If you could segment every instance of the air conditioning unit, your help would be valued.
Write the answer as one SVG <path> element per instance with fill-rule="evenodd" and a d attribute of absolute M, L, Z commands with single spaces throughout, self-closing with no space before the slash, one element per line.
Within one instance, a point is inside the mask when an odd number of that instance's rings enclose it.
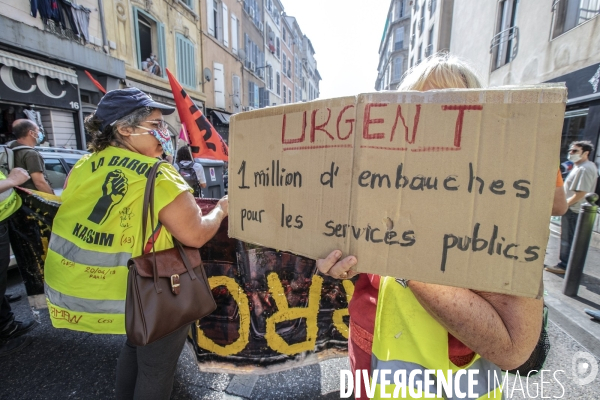
<path fill-rule="evenodd" d="M 264 28 L 264 26 L 262 22 L 259 22 L 258 25 L 258 29 L 262 32 Z"/>
<path fill-rule="evenodd" d="M 250 70 L 254 72 L 256 70 L 255 63 L 251 61 L 250 64 Z"/>
<path fill-rule="evenodd" d="M 257 71 L 257 75 L 262 79 L 264 79 L 264 69 L 262 68 Z"/>
<path fill-rule="evenodd" d="M 252 18 L 256 17 L 255 16 L 255 12 L 254 8 L 250 8 L 249 10 L 249 14 L 251 17 Z"/>

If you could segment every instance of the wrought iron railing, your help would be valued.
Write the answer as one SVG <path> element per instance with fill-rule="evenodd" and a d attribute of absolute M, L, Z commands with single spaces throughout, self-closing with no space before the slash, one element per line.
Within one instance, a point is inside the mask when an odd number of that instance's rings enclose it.
<path fill-rule="evenodd" d="M 50 19 L 47 19 L 44 24 L 44 30 L 62 38 L 75 42 L 82 45 L 85 45 L 85 39 L 80 35 L 78 35 L 69 28 L 63 28 L 58 24 L 54 21 Z"/>
<path fill-rule="evenodd" d="M 495 53 L 495 69 L 513 60 L 516 56 L 518 54 L 519 30 L 517 26 L 513 26 L 500 32 L 493 37 L 490 47 L 490 53 L 494 55 Z M 509 46 L 504 54 L 504 45 Z M 503 57 L 503 60 L 500 60 L 499 57 Z M 508 57 L 504 56 L 505 53 Z"/>

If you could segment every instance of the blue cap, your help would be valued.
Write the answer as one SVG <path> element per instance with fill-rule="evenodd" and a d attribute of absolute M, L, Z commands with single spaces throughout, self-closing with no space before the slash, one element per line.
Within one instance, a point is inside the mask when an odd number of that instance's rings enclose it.
<path fill-rule="evenodd" d="M 132 88 L 112 90 L 108 92 L 103 96 L 98 105 L 94 116 L 102 121 L 101 127 L 101 131 L 118 120 L 130 114 L 136 110 L 145 107 L 160 109 L 163 115 L 168 115 L 174 112 L 176 108 L 153 101 L 152 98 L 137 88 L 131 87 Z"/>

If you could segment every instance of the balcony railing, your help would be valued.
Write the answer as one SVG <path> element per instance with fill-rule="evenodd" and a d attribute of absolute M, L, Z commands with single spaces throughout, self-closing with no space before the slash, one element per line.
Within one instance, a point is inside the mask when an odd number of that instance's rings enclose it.
<path fill-rule="evenodd" d="M 62 38 L 72 41 L 81 45 L 85 45 L 85 41 L 83 37 L 74 33 L 71 29 L 67 28 L 63 28 L 58 24 L 54 21 L 50 19 L 46 19 L 44 26 L 44 30 Z"/>
<path fill-rule="evenodd" d="M 494 68 L 498 68 L 512 61 L 518 53 L 519 30 L 517 26 L 513 26 L 500 32 L 493 37 L 490 47 L 490 52 L 494 58 Z"/>

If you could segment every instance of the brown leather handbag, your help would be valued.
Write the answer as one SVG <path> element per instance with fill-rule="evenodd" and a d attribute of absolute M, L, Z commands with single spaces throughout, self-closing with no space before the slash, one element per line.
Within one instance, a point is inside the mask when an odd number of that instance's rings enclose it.
<path fill-rule="evenodd" d="M 152 240 L 152 252 L 144 254 L 148 213 L 150 211 L 151 226 L 154 227 L 154 193 L 156 173 L 162 161 L 158 161 L 149 172 L 144 196 L 142 228 L 142 255 L 132 258 L 128 262 L 129 271 L 128 276 L 125 315 L 126 334 L 130 343 L 139 346 L 147 345 L 213 312 L 216 307 L 198 249 L 184 246 L 174 238 L 175 248 L 155 252 L 154 247 L 154 240 Z"/>

